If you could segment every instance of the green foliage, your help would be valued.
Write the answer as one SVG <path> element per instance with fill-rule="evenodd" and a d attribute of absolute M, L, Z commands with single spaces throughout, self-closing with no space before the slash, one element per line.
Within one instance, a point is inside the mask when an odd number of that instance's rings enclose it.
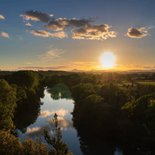
<path fill-rule="evenodd" d="M 46 145 L 37 140 L 33 141 L 31 139 L 28 139 L 24 140 L 23 144 L 22 155 L 48 155 L 48 150 Z"/>
<path fill-rule="evenodd" d="M 0 131 L 0 154 L 3 155 L 21 155 L 22 151 L 22 146 L 18 139 L 13 135 L 8 132 L 4 131 Z"/>
<path fill-rule="evenodd" d="M 33 140 L 29 139 L 24 140 L 23 144 L 20 142 L 18 138 L 17 138 L 13 135 L 6 131 L 0 131 L 0 154 L 3 155 L 48 155 L 48 151 L 47 146 L 39 141 L 35 140 L 37 141 L 31 141 Z"/>
<path fill-rule="evenodd" d="M 28 97 L 25 89 L 14 84 L 11 86 L 15 89 L 16 93 L 16 101 L 18 105 L 20 103 Z"/>
<path fill-rule="evenodd" d="M 33 71 L 20 71 L 13 73 L 10 80 L 11 82 L 18 85 L 19 86 L 31 88 L 34 88 L 38 86 L 39 84 L 39 77 L 38 73 L 37 73 Z"/>
<path fill-rule="evenodd" d="M 60 98 L 64 98 L 69 99 L 71 98 L 71 93 L 69 89 L 65 84 L 61 83 L 55 85 L 51 88 L 47 90 L 51 93 L 52 98 L 56 100 Z"/>
<path fill-rule="evenodd" d="M 14 111 L 16 106 L 16 93 L 14 89 L 4 80 L 0 80 L 0 129 L 9 130 L 12 128 L 13 128 L 13 124 L 12 120 Z"/>
<path fill-rule="evenodd" d="M 25 128 L 34 122 L 37 118 L 40 111 L 40 105 L 42 104 L 40 98 L 43 97 L 43 93 L 44 89 L 42 87 L 38 87 L 36 90 L 25 88 L 27 89 L 21 89 L 23 88 L 18 86 L 16 90 L 18 91 L 17 94 L 17 106 L 16 110 L 14 114 L 14 123 L 16 127 L 17 128 L 21 130 L 21 131 L 25 131 Z"/>
<path fill-rule="evenodd" d="M 96 94 L 92 94 L 92 95 L 87 96 L 84 101 L 86 103 L 90 104 L 90 107 L 93 103 L 93 105 L 97 105 L 102 103 L 103 102 L 103 98 L 100 96 Z"/>
<path fill-rule="evenodd" d="M 12 84 L 13 85 L 9 85 L 7 81 L 3 80 L 0 80 L 0 154 L 7 155 L 41 155 L 56 154 L 55 149 L 52 150 L 54 151 L 48 152 L 47 146 L 39 141 L 34 141 L 30 139 L 28 139 L 24 140 L 23 144 L 13 135 L 11 133 L 14 126 L 14 123 L 18 127 L 22 129 L 26 127 L 36 119 L 38 115 L 40 108 L 40 97 L 43 97 L 43 90 L 39 85 L 40 83 L 38 74 L 34 72 L 30 71 L 18 71 L 20 72 L 16 72 L 11 75 L 9 75 L 9 80 Z M 71 155 L 71 154 L 68 149 L 67 145 L 62 142 L 61 130 L 58 126 L 57 122 L 57 118 L 55 116 L 56 134 L 56 138 L 54 139 L 55 143 L 53 143 L 53 145 L 56 149 L 57 150 L 57 154 L 55 155 Z M 15 115 L 14 122 L 12 120 Z M 24 119 L 22 118 L 26 118 L 26 122 Z M 15 110 L 16 107 L 16 112 Z"/>
<path fill-rule="evenodd" d="M 104 102 L 109 104 L 110 105 L 111 105 L 116 108 L 120 108 L 120 106 L 122 106 L 126 101 L 126 95 L 122 89 L 121 89 L 116 85 L 109 83 L 101 87 L 100 91 L 100 95 L 104 98 Z"/>
<path fill-rule="evenodd" d="M 137 83 L 144 85 L 148 85 L 155 86 L 155 81 L 138 81 Z"/>
<path fill-rule="evenodd" d="M 95 93 L 95 91 L 93 85 L 88 83 L 84 84 L 83 83 L 79 84 L 73 87 L 72 90 L 72 94 L 73 98 L 77 101 L 81 101 L 82 100 L 86 97 L 90 95 Z"/>
<path fill-rule="evenodd" d="M 73 115 L 74 124 L 78 131 L 83 149 L 86 154 L 103 154 L 104 149 L 103 148 L 104 145 L 110 145 L 111 155 L 114 149 L 117 145 L 124 149 L 123 152 L 136 151 L 136 154 L 153 154 L 155 139 L 155 94 L 154 96 L 155 91 L 154 82 L 155 78 L 154 74 L 149 73 L 145 74 L 134 73 L 130 74 L 114 73 L 79 73 L 57 72 L 40 72 L 44 80 L 45 81 L 40 81 L 40 77 L 37 72 L 29 71 L 20 71 L 1 75 L 0 79 L 4 78 L 13 85 L 9 85 L 5 80 L 0 80 L 0 154 L 23 155 L 45 155 L 49 154 L 54 155 L 67 155 L 71 154 L 66 144 L 62 140 L 61 132 L 56 114 L 54 120 L 55 128 L 53 137 L 50 137 L 47 131 L 44 132 L 46 141 L 52 146 L 50 152 L 48 152 L 46 146 L 39 141 L 25 140 L 23 144 L 20 143 L 18 139 L 8 131 L 13 128 L 13 116 L 15 116 L 14 121 L 15 125 L 22 130 L 36 119 L 38 115 L 40 106 L 40 98 L 43 94 L 42 87 L 40 92 L 39 84 L 44 84 L 44 86 L 53 86 L 52 93 L 56 99 L 59 98 L 59 92 L 66 97 L 65 91 L 66 87 L 63 83 L 72 88 L 72 96 L 75 101 L 75 107 Z M 89 148 L 91 151 L 87 152 Z"/>
<path fill-rule="evenodd" d="M 44 130 L 44 135 L 45 139 L 49 145 L 50 144 L 52 147 L 52 149 L 50 151 L 51 155 L 72 155 L 72 154 L 69 150 L 66 144 L 64 142 L 63 144 L 61 130 L 58 124 L 58 120 L 57 116 L 58 117 L 56 113 L 54 116 L 54 121 L 53 119 L 55 127 L 54 132 L 55 130 L 55 135 L 51 137 L 49 136 L 51 135 L 49 135 L 47 130 Z"/>

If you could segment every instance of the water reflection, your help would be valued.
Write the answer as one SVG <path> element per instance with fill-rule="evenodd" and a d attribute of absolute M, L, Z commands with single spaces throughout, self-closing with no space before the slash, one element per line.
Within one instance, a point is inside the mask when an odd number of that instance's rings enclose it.
<path fill-rule="evenodd" d="M 69 89 L 65 84 L 61 83 L 58 83 L 60 84 L 57 84 L 53 87 L 49 89 L 48 90 L 48 91 L 51 95 L 52 98 L 56 100 L 61 99 L 71 99 L 71 93 Z"/>
<path fill-rule="evenodd" d="M 45 96 L 43 95 L 44 89 L 41 88 L 36 94 L 32 94 L 30 93 L 28 97 L 20 102 L 19 102 L 17 107 L 16 110 L 14 117 L 14 122 L 15 126 L 23 132 L 25 132 L 27 127 L 32 124 L 36 121 L 40 111 L 40 107 L 42 104 L 41 99 L 40 101 L 40 96 Z"/>
<path fill-rule="evenodd" d="M 45 97 L 41 98 L 42 105 L 38 104 L 40 108 L 39 109 L 38 107 L 39 111 L 37 109 L 38 114 L 36 114 L 36 120 L 33 119 L 34 122 L 26 127 L 24 133 L 20 130 L 18 130 L 18 135 L 21 140 L 25 140 L 24 139 L 29 137 L 33 139 L 38 138 L 44 141 L 43 134 L 43 130 L 46 129 L 48 130 L 50 134 L 53 134 L 52 130 L 54 127 L 54 125 L 52 119 L 55 113 L 57 113 L 58 117 L 58 121 L 62 131 L 62 137 L 63 141 L 67 144 L 70 150 L 76 155 L 82 155 L 82 153 L 80 149 L 79 138 L 78 138 L 76 129 L 73 126 L 72 118 L 72 114 L 74 107 L 74 102 L 70 97 L 68 92 L 67 94 L 67 98 L 65 98 L 64 94 L 66 95 L 66 93 L 64 93 L 61 95 L 59 95 L 59 99 L 56 93 L 61 94 L 62 86 L 60 90 L 56 87 L 58 89 L 52 88 L 54 89 L 45 88 L 44 92 L 44 96 Z M 53 99 L 53 90 L 59 90 L 60 92 L 54 93 L 57 97 L 54 97 Z M 65 87 L 63 85 L 63 93 Z"/>
<path fill-rule="evenodd" d="M 104 145 L 98 140 L 92 136 L 92 132 L 91 132 L 93 128 L 89 130 L 85 130 L 84 126 L 80 122 L 79 126 L 76 126 L 77 130 L 74 128 L 72 119 L 73 119 L 72 113 L 74 108 L 74 102 L 71 98 L 71 93 L 70 93 L 68 88 L 63 84 L 57 84 L 59 85 L 55 85 L 55 87 L 51 88 L 45 88 L 44 91 L 44 97 L 40 98 L 36 98 L 36 100 L 32 102 L 28 102 L 24 104 L 21 104 L 22 108 L 21 106 L 17 111 L 16 117 L 15 121 L 18 128 L 18 135 L 21 140 L 24 140 L 25 138 L 29 138 L 29 137 L 33 139 L 38 138 L 42 140 L 44 143 L 43 133 L 44 129 L 47 129 L 51 135 L 53 134 L 53 130 L 54 126 L 52 119 L 55 113 L 57 113 L 58 117 L 58 121 L 62 131 L 62 135 L 63 141 L 67 144 L 69 148 L 73 153 L 75 155 L 110 155 L 122 155 L 124 154 L 120 150 L 115 148 L 115 146 Z M 80 138 L 80 143 L 79 140 L 79 136 Z M 78 130 L 78 135 L 77 133 Z"/>
<path fill-rule="evenodd" d="M 121 151 L 119 148 L 115 148 L 117 149 L 115 150 L 114 155 L 123 155 L 122 149 Z"/>

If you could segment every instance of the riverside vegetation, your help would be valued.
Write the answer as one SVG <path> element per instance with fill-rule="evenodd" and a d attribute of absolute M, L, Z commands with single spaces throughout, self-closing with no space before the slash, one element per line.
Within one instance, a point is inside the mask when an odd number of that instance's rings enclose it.
<path fill-rule="evenodd" d="M 73 121 L 79 135 L 82 152 L 86 155 L 112 155 L 116 147 L 121 149 L 124 155 L 137 154 L 135 155 L 151 154 L 155 154 L 155 84 L 155 73 L 81 73 L 42 71 L 38 72 L 30 71 L 19 71 L 17 72 L 2 72 L 0 75 L 0 154 L 13 155 L 21 154 L 22 155 L 31 155 L 38 154 L 42 155 L 46 154 L 57 155 L 68 155 L 72 154 L 69 150 L 67 146 L 62 140 L 61 131 L 57 119 L 57 114 L 54 118 L 55 130 L 55 134 L 51 137 L 48 132 L 44 129 L 44 136 L 45 140 L 51 147 L 47 147 L 47 144 L 39 140 L 25 139 L 23 143 L 18 139 L 15 128 L 23 129 L 33 122 L 37 117 L 41 106 L 40 98 L 44 96 L 43 91 L 45 86 L 51 87 L 57 84 L 63 83 L 67 85 L 71 91 L 71 95 L 75 102 L 75 107 L 73 113 Z M 21 115 L 26 115 L 29 119 L 25 120 Z"/>

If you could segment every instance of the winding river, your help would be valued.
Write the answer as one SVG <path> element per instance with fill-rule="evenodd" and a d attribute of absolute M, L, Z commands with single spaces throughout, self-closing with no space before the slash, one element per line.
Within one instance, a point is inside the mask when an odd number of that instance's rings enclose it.
<path fill-rule="evenodd" d="M 66 91 L 59 92 L 58 93 L 59 89 L 53 89 L 53 90 L 46 87 L 44 90 L 44 97 L 40 99 L 42 103 L 39 110 L 40 111 L 36 120 L 31 124 L 25 128 L 25 132 L 20 132 L 22 131 L 18 130 L 18 136 L 22 141 L 26 138 L 39 139 L 44 142 L 43 134 L 43 130 L 46 129 L 52 134 L 52 128 L 53 124 L 52 123 L 52 119 L 55 113 L 57 113 L 60 127 L 61 127 L 63 141 L 67 144 L 69 148 L 73 153 L 75 155 L 83 155 L 83 154 L 80 147 L 80 141 L 76 130 L 73 125 L 72 117 L 72 113 L 74 109 L 74 101 L 71 97 L 69 93 L 66 93 Z M 113 155 L 123 155 L 123 153 L 118 149 L 116 149 Z"/>

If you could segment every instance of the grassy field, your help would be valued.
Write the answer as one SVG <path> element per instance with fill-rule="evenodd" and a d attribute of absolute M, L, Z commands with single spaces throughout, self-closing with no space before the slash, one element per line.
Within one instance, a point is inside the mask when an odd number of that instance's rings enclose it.
<path fill-rule="evenodd" d="M 150 85 L 155 86 L 155 81 L 138 81 L 137 83 L 144 85 Z"/>

